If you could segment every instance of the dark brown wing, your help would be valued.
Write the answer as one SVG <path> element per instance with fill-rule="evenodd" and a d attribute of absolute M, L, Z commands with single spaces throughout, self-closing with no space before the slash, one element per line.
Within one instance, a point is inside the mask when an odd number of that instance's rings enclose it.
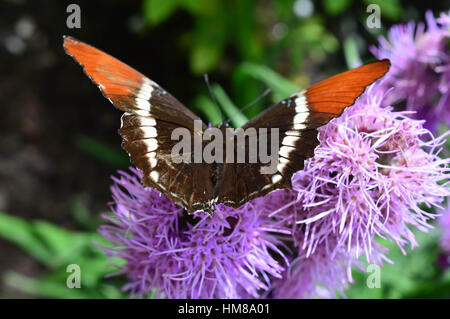
<path fill-rule="evenodd" d="M 89 45 L 70 37 L 64 37 L 64 47 L 67 53 L 83 66 L 84 71 L 99 88 L 103 94 L 115 107 L 124 112 L 119 132 L 123 139 L 122 147 L 128 152 L 132 161 L 144 174 L 143 183 L 165 193 L 175 202 L 182 205 L 191 213 L 204 207 L 200 204 L 208 201 L 213 188 L 211 177 L 212 171 L 211 166 L 203 163 L 175 163 L 171 157 L 172 148 L 179 141 L 170 139 L 173 129 L 181 127 L 187 128 L 194 137 L 194 120 L 201 121 L 198 117 L 176 99 L 157 84 L 132 68 L 111 56 Z M 202 123 L 203 130 L 207 127 Z"/>
<path fill-rule="evenodd" d="M 372 63 L 335 75 L 304 90 L 272 106 L 248 122 L 242 129 L 255 128 L 279 128 L 279 142 L 277 172 L 273 174 L 261 174 L 261 167 L 267 164 L 257 163 L 225 163 L 222 174 L 216 189 L 218 201 L 233 207 L 237 207 L 254 198 L 262 196 L 277 188 L 291 188 L 291 179 L 294 173 L 304 168 L 304 161 L 314 155 L 314 150 L 319 145 L 317 128 L 342 114 L 343 110 L 354 103 L 357 98 L 363 93 L 366 87 L 381 77 L 388 71 L 391 63 L 387 60 L 383 60 Z M 267 141 L 271 143 L 269 134 Z"/>

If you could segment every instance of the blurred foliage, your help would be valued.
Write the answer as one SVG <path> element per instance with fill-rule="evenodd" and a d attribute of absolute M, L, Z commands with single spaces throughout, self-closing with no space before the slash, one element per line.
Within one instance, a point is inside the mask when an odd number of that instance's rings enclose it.
<path fill-rule="evenodd" d="M 387 1 L 383 0 L 364 0 L 365 5 L 375 4 L 379 6 L 383 15 L 383 19 L 384 18 L 391 20 L 396 21 L 401 18 L 403 9 L 402 8 L 402 4 L 401 6 L 400 0 L 391 0 Z"/>
<path fill-rule="evenodd" d="M 306 77 L 300 76 L 311 62 L 317 64 L 323 63 L 330 54 L 335 54 L 341 48 L 336 33 L 342 30 L 328 30 L 329 20 L 342 16 L 343 32 L 349 23 L 349 19 L 359 19 L 362 23 L 367 16 L 366 8 L 368 4 L 376 4 L 380 6 L 383 17 L 391 21 L 396 21 L 401 18 L 402 6 L 399 0 L 385 1 L 369 0 L 361 2 L 350 0 L 324 0 L 320 1 L 300 0 L 270 1 L 246 0 L 143 0 L 142 5 L 143 15 L 149 27 L 154 28 L 177 16 L 181 11 L 193 18 L 192 27 L 180 35 L 182 44 L 189 50 L 189 62 L 191 71 L 197 75 L 226 68 L 226 72 L 231 74 L 232 81 L 230 99 L 240 108 L 254 101 L 264 90 L 263 84 L 273 90 L 272 102 L 278 101 L 301 87 L 306 87 L 311 81 Z M 361 38 L 355 39 L 352 32 L 344 35 L 344 53 L 348 66 L 353 67 L 362 64 L 359 54 Z M 217 124 L 220 120 L 220 112 L 211 110 L 215 105 L 206 101 L 207 96 L 199 96 L 193 99 L 193 110 L 200 110 L 210 123 Z M 268 104 L 263 100 L 243 112 L 247 118 L 252 118 Z M 273 69 L 281 71 L 294 85 L 287 81 L 274 79 Z M 242 122 L 241 112 L 234 112 L 238 118 L 232 121 L 234 127 Z M 274 85 L 278 86 L 278 90 L 273 89 Z M 378 31 L 371 31 L 376 35 Z"/>
<path fill-rule="evenodd" d="M 273 103 L 277 102 L 287 97 L 296 92 L 300 89 L 297 85 L 295 85 L 287 79 L 281 76 L 269 68 L 265 66 L 247 62 L 243 62 L 238 68 L 239 72 L 243 74 L 253 78 L 264 83 L 268 87 L 272 90 L 273 94 Z"/>
<path fill-rule="evenodd" d="M 124 282 L 119 279 L 104 279 L 105 275 L 117 270 L 110 265 L 123 265 L 124 261 L 119 259 L 107 260 L 105 254 L 96 245 L 108 246 L 107 242 L 94 231 L 82 232 L 73 232 L 44 221 L 27 221 L 0 212 L 0 236 L 16 244 L 42 264 L 49 270 L 48 274 L 39 279 L 30 278 L 11 270 L 1 279 L 8 285 L 26 293 L 37 296 L 51 298 L 127 298 L 128 296 L 120 291 L 120 287 Z M 435 262 L 440 251 L 437 242 L 440 234 L 436 229 L 429 233 L 416 232 L 417 240 L 420 244 L 405 257 L 394 243 L 385 242 L 381 243 L 390 249 L 388 256 L 394 263 L 381 267 L 381 283 L 380 288 L 369 288 L 366 282 L 369 275 L 358 270 L 353 270 L 354 283 L 345 291 L 346 297 L 363 299 L 378 298 L 450 298 L 450 271 L 442 271 Z M 66 270 L 69 264 L 76 264 L 80 266 L 81 272 L 81 288 L 75 288 L 69 289 L 65 283 L 70 274 Z M 86 210 L 77 203 L 73 208 Z"/>
<path fill-rule="evenodd" d="M 323 0 L 319 1 L 301 0 L 268 1 L 248 0 L 142 0 L 142 15 L 149 31 L 178 18 L 181 13 L 192 18 L 191 27 L 179 32 L 179 42 L 188 52 L 190 68 L 195 77 L 211 71 L 227 74 L 231 79 L 231 83 L 213 84 L 214 89 L 221 111 L 217 107 L 207 92 L 198 94 L 188 105 L 204 117 L 206 121 L 214 125 L 230 117 L 233 127 L 241 126 L 246 120 L 254 117 L 270 104 L 275 103 L 310 84 L 311 80 L 306 74 L 311 65 L 319 65 L 341 50 L 348 68 L 359 66 L 364 60 L 360 51 L 367 53 L 367 44 L 358 33 L 354 25 L 355 18 L 363 26 L 368 14 L 365 7 L 370 4 L 379 4 L 382 14 L 382 18 L 397 22 L 402 16 L 403 8 L 399 0 L 384 1 L 372 0 L 357 1 L 349 0 Z M 128 165 L 129 159 L 121 151 L 93 138 L 80 134 L 75 139 L 76 146 L 84 152 L 109 165 L 123 168 Z M 272 93 L 268 99 L 262 98 L 249 108 L 245 107 L 260 97 L 266 88 L 270 88 Z M 378 34 L 386 31 L 384 27 L 379 30 L 367 30 L 375 38 Z M 329 27 L 339 21 L 340 26 L 338 30 Z M 338 39 L 339 33 L 344 38 L 341 45 Z M 344 70 L 343 64 L 336 71 Z M 237 111 L 244 108 L 244 112 Z M 226 115 L 223 120 L 221 114 Z"/>
<path fill-rule="evenodd" d="M 351 0 L 342 0 L 338 1 L 334 0 L 324 0 L 322 1 L 325 12 L 329 14 L 330 16 L 334 16 L 339 15 L 345 12 L 351 5 L 353 1 Z"/>

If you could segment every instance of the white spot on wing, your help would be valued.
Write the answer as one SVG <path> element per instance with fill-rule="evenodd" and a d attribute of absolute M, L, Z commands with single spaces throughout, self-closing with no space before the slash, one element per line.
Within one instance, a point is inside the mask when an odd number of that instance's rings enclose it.
<path fill-rule="evenodd" d="M 301 136 L 301 132 L 293 130 L 288 130 L 290 131 L 286 131 L 285 134 L 285 135 L 290 136 Z"/>
<path fill-rule="evenodd" d="M 288 159 L 281 157 L 279 159 L 279 164 L 277 166 L 277 171 L 280 171 L 278 172 L 283 173 L 285 169 L 287 166 L 287 165 L 290 161 Z"/>
<path fill-rule="evenodd" d="M 149 100 L 151 97 L 152 93 L 154 89 L 152 85 L 153 84 L 155 84 L 147 78 L 144 78 L 142 83 L 141 86 L 141 87 L 136 95 L 137 98 L 145 100 Z"/>
<path fill-rule="evenodd" d="M 294 123 L 293 125 L 293 129 L 298 130 L 302 130 L 307 128 L 308 127 L 304 124 Z"/>
<path fill-rule="evenodd" d="M 303 90 L 302 92 L 301 92 L 297 94 L 297 98 L 295 100 L 296 108 L 295 106 L 296 115 L 294 116 L 293 123 L 293 129 L 297 130 L 301 130 L 306 128 L 306 127 L 305 123 L 309 116 L 309 110 L 307 104 L 306 96 L 305 95 Z"/>
<path fill-rule="evenodd" d="M 305 123 L 307 118 L 308 118 L 309 114 L 307 113 L 297 113 L 294 117 L 293 123 L 296 124 L 301 124 Z"/>
<path fill-rule="evenodd" d="M 150 164 L 151 168 L 155 168 L 157 164 L 156 153 L 154 152 L 152 152 L 145 155 L 145 156 Z"/>
<path fill-rule="evenodd" d="M 151 152 L 156 150 L 158 147 L 158 143 L 156 139 L 154 138 L 144 139 L 144 144 L 145 144 L 147 148 L 147 152 Z"/>
<path fill-rule="evenodd" d="M 144 126 L 139 128 L 144 133 L 144 137 L 149 138 L 153 138 L 157 137 L 157 131 L 155 127 L 153 126 Z"/>
<path fill-rule="evenodd" d="M 279 155 L 283 156 L 281 157 L 289 158 L 290 153 L 295 150 L 293 149 L 295 148 L 290 147 L 282 146 L 279 151 Z"/>
<path fill-rule="evenodd" d="M 134 113 L 140 116 L 145 117 L 149 115 L 149 111 L 148 110 L 136 109 L 138 110 L 133 110 L 133 114 Z"/>
<path fill-rule="evenodd" d="M 285 165 L 280 163 L 280 164 L 277 165 L 277 171 L 281 173 L 283 173 L 286 166 Z"/>
<path fill-rule="evenodd" d="M 127 116 L 131 115 L 131 113 L 126 112 L 123 114 L 122 115 L 120 119 L 121 124 L 120 122 L 120 128 L 124 127 L 123 126 L 123 119 L 126 115 Z"/>
<path fill-rule="evenodd" d="M 307 106 L 307 101 L 303 91 L 297 94 L 297 98 L 295 100 L 295 105 L 296 103 L 295 109 L 296 113 L 309 113 L 309 110 Z"/>
<path fill-rule="evenodd" d="M 146 110 L 147 112 L 147 114 L 150 110 L 150 104 L 148 100 L 140 98 L 135 98 L 135 102 L 137 107 L 138 108 L 142 110 Z"/>
<path fill-rule="evenodd" d="M 297 142 L 300 138 L 300 136 L 288 136 L 290 135 L 283 137 L 282 144 L 284 145 L 291 146 L 295 146 Z"/>

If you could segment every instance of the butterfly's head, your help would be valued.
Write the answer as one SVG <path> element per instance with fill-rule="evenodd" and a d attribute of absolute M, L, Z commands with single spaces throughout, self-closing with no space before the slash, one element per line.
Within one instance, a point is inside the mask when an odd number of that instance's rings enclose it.
<path fill-rule="evenodd" d="M 210 216 L 212 217 L 214 213 L 215 209 L 215 205 L 208 205 L 210 204 L 206 205 L 205 206 L 203 209 L 204 213 L 205 213 Z"/>
<path fill-rule="evenodd" d="M 224 121 L 221 123 L 216 125 L 215 127 L 219 129 L 224 135 L 225 136 L 227 128 L 228 129 L 232 129 L 232 127 L 229 120 L 225 121 Z"/>

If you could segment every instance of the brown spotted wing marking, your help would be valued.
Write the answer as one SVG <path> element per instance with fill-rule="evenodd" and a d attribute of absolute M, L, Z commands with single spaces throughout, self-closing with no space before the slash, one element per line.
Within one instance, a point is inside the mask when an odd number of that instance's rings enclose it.
<path fill-rule="evenodd" d="M 335 75 L 304 90 L 270 107 L 244 125 L 244 129 L 252 127 L 256 129 L 263 128 L 279 128 L 279 143 L 277 172 L 273 174 L 261 174 L 261 167 L 265 164 L 257 163 L 245 163 L 225 164 L 218 187 L 219 192 L 218 201 L 233 207 L 238 207 L 250 200 L 264 195 L 276 189 L 283 188 L 291 188 L 291 177 L 298 171 L 304 169 L 304 161 L 314 155 L 314 150 L 319 145 L 317 128 L 326 124 L 331 120 L 341 115 L 345 108 L 354 104 L 355 100 L 363 93 L 366 87 L 381 77 L 388 71 L 391 63 L 387 60 L 381 60 Z M 268 140 L 270 144 L 270 134 Z"/>
<path fill-rule="evenodd" d="M 83 66 L 85 72 L 100 89 L 104 96 L 111 101 L 114 106 L 124 112 L 119 132 L 123 139 L 122 147 L 128 152 L 132 161 L 144 174 L 142 182 L 166 194 L 175 202 L 183 206 L 190 212 L 203 209 L 204 203 L 208 202 L 213 186 L 211 181 L 212 167 L 203 163 L 174 163 L 171 158 L 171 149 L 178 141 L 171 139 L 172 130 L 179 127 L 185 127 L 193 133 L 194 120 L 201 120 L 197 116 L 157 84 L 127 65 L 105 53 L 89 45 L 70 37 L 64 37 L 64 47 L 67 53 Z M 207 128 L 203 122 L 203 129 Z"/>

